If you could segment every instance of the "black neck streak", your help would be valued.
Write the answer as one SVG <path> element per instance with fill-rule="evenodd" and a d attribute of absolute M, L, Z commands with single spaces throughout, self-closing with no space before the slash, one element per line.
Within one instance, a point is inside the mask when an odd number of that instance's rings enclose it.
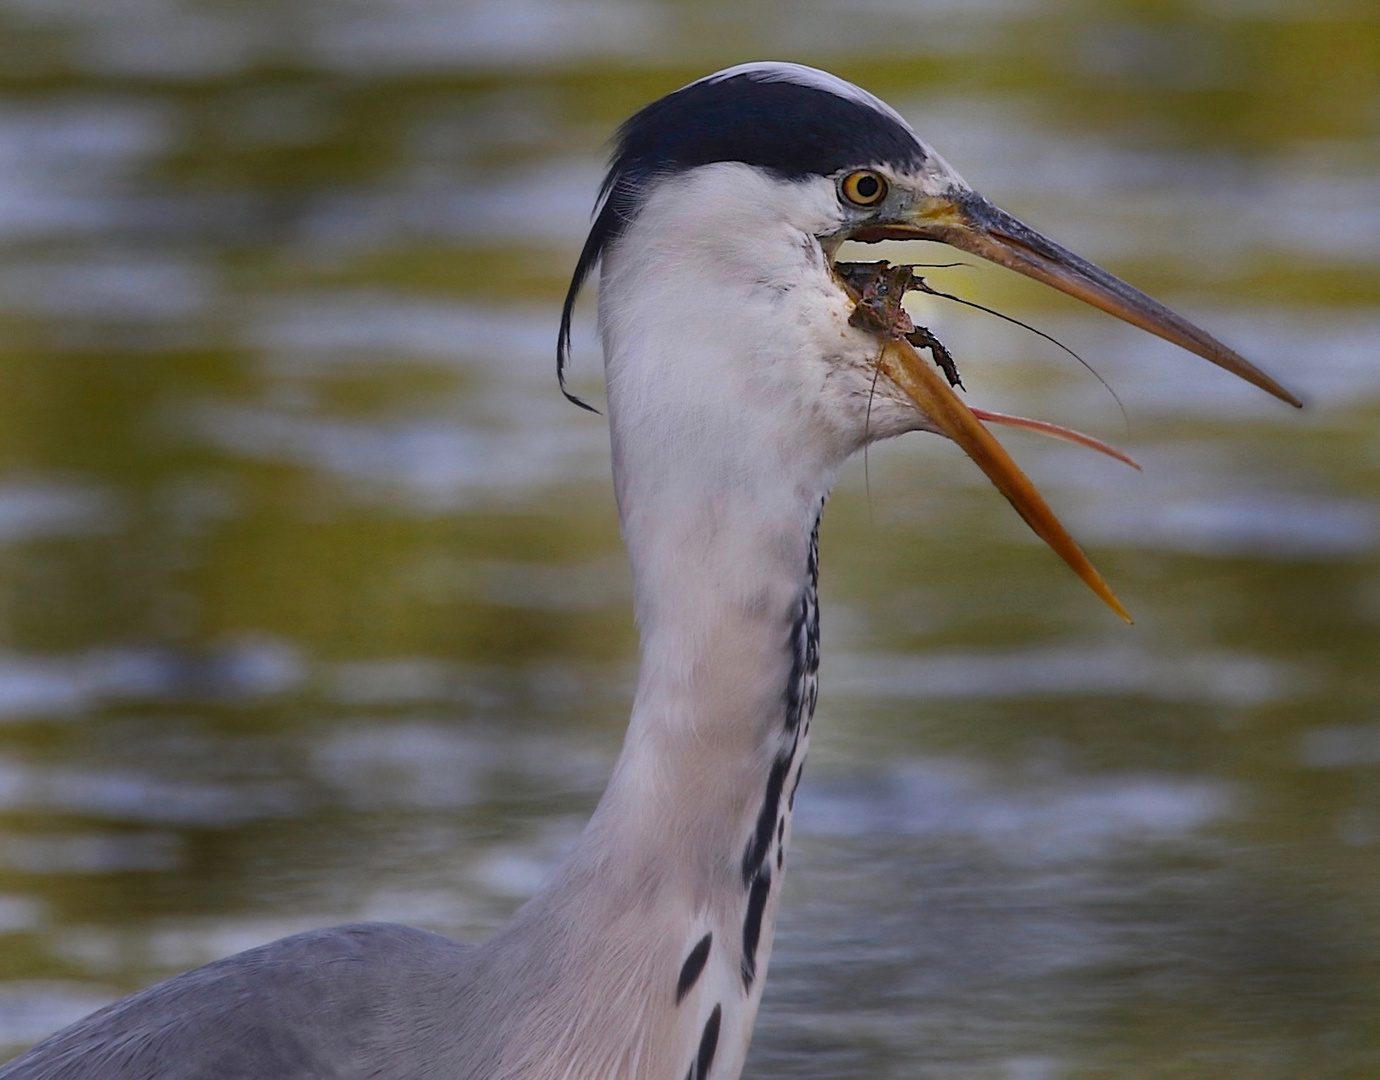
<path fill-rule="evenodd" d="M 712 942 L 712 933 L 706 933 L 689 953 L 681 968 L 675 992 L 676 1004 L 680 1003 L 695 984 L 703 971 L 708 958 Z"/>
<path fill-rule="evenodd" d="M 756 821 L 742 856 L 741 873 L 747 896 L 742 935 L 741 972 L 745 989 L 751 988 L 757 974 L 757 958 L 766 906 L 771 894 L 773 839 L 777 848 L 775 861 L 778 872 L 783 865 L 786 816 L 793 808 L 794 794 L 803 766 L 809 727 L 817 699 L 817 675 L 819 659 L 819 618 L 817 598 L 819 517 L 809 540 L 805 580 L 786 642 L 792 662 L 783 697 L 783 721 L 781 749 L 772 763 Z M 789 805 L 783 807 L 783 795 L 789 790 Z"/>

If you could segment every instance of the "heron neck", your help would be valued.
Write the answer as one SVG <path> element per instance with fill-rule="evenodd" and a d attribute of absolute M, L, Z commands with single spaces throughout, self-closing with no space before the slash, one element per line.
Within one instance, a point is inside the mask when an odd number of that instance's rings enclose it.
<path fill-rule="evenodd" d="M 615 833 L 630 829 L 629 846 L 645 845 L 648 825 L 669 835 L 645 850 L 672 851 L 706 880 L 714 877 L 730 852 L 742 851 L 744 829 L 754 830 L 765 784 L 784 748 L 794 752 L 802 717 L 802 680 L 817 667 L 817 531 L 830 477 L 796 487 L 787 498 L 727 500 L 711 481 L 699 492 L 661 487 L 646 508 L 623 506 L 624 529 L 632 555 L 635 597 L 641 636 L 641 666 L 625 745 L 594 824 Z"/>
<path fill-rule="evenodd" d="M 817 527 L 832 475 L 826 471 L 790 487 L 791 496 L 764 503 L 728 497 L 710 480 L 648 486 L 636 500 L 620 482 L 620 510 L 633 565 L 637 610 L 642 632 L 640 673 L 626 740 L 606 791 L 575 849 L 538 894 L 480 952 L 496 1032 L 493 1044 L 501 1080 L 737 1078 L 742 1068 L 766 977 L 790 835 L 794 796 L 807 751 L 818 660 Z M 566 1018 L 555 1031 L 550 1016 Z"/>
<path fill-rule="evenodd" d="M 813 701 L 813 666 L 817 659 L 814 538 L 824 501 L 858 434 L 821 407 L 820 386 L 831 370 L 820 358 L 839 348 L 843 295 L 832 282 L 815 236 L 784 221 L 751 218 L 771 200 L 724 201 L 694 187 L 714 180 L 703 175 L 652 196 L 633 227 L 605 257 L 599 297 L 615 487 L 633 575 L 635 610 L 641 636 L 641 665 L 629 729 L 613 776 L 582 844 L 586 850 L 627 855 L 629 871 L 643 881 L 674 880 L 668 891 L 690 906 L 716 903 L 720 893 L 739 918 L 750 845 L 756 845 L 759 818 L 778 833 L 775 803 L 785 759 L 795 777 L 803 754 L 799 701 Z"/>
<path fill-rule="evenodd" d="M 513 1004 L 514 1043 L 531 1042 L 512 1077 L 537 1059 L 570 1062 L 562 1047 L 549 1047 L 538 1019 L 555 999 L 584 987 L 598 989 L 566 1004 L 578 1029 L 618 1023 L 603 1042 L 618 1050 L 622 1064 L 550 1074 L 680 1080 L 694 1061 L 716 1052 L 714 1078 L 736 1078 L 745 1058 L 774 936 L 795 794 L 807 751 L 818 661 L 817 526 L 832 473 L 792 486 L 793 496 L 765 505 L 725 498 L 715 485 L 649 488 L 642 503 L 620 496 L 642 632 L 641 668 L 627 737 L 607 789 L 576 848 L 544 887 L 485 950 L 522 990 Z M 539 1001 L 543 1008 L 527 1015 L 528 1003 Z"/>
<path fill-rule="evenodd" d="M 541 891 L 485 951 L 505 971 L 521 970 L 522 1002 L 540 1002 L 512 1042 L 533 1044 L 520 1058 L 562 1061 L 562 1076 L 699 1077 L 699 1062 L 714 1060 L 713 1080 L 736 1077 L 744 1059 L 770 952 L 796 786 L 807 747 L 818 653 L 816 536 L 824 500 L 861 430 L 820 409 L 820 388 L 834 370 L 823 359 L 839 349 L 847 312 L 814 236 L 779 223 L 765 229 L 704 220 L 703 210 L 724 202 L 692 197 L 650 202 L 604 262 L 600 306 L 616 494 L 632 571 L 642 661 L 627 735 L 607 789 L 575 849 Z M 575 1068 L 542 1031 L 537 1015 L 553 1015 L 551 1000 L 589 988 L 568 1002 L 573 1030 L 619 1024 L 605 1041 L 631 1066 Z"/>

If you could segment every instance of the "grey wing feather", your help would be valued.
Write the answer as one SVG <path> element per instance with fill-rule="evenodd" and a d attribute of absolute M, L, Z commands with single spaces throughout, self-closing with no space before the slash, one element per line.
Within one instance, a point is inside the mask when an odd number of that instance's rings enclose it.
<path fill-rule="evenodd" d="M 0 1068 L 0 1080 L 348 1080 L 379 1077 L 456 1079 L 483 1074 L 457 1041 L 457 1024 L 464 1016 L 472 948 L 437 935 L 393 924 L 359 924 L 303 933 L 228 958 L 175 977 L 120 1000 L 62 1030 Z"/>

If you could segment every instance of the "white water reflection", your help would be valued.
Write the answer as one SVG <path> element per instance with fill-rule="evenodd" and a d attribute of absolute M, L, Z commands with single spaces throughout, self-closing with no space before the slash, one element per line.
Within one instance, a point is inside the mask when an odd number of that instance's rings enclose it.
<path fill-rule="evenodd" d="M 510 705 L 512 700 L 511 679 L 503 672 L 492 672 L 438 658 L 406 657 L 345 662 L 338 664 L 326 679 L 326 692 L 333 699 L 347 706 L 403 706 L 421 703 L 456 703 L 475 709 L 493 709 Z"/>
<path fill-rule="evenodd" d="M 1182 656 L 1152 653 L 1139 645 L 1100 645 L 1092 647 L 1066 647 L 958 653 L 932 652 L 924 656 L 886 656 L 882 655 L 826 657 L 823 672 L 829 692 L 844 698 L 924 700 L 957 698 L 974 700 L 1049 696 L 1139 695 L 1164 701 L 1213 703 L 1236 706 L 1259 705 L 1285 697 L 1299 682 L 1298 675 L 1276 661 L 1227 654 Z"/>
<path fill-rule="evenodd" d="M 472 731 L 415 723 L 353 729 L 342 725 L 311 750 L 311 769 L 317 778 L 337 788 L 346 805 L 359 808 L 399 805 L 436 808 L 472 805 L 489 793 L 487 781 L 500 762 L 500 752 L 493 739 Z"/>
<path fill-rule="evenodd" d="M 19 979 L 0 983 L 0 1045 L 17 1046 L 27 1045 L 105 1005 L 117 995 L 113 989 L 103 993 L 88 981 L 34 980 Z"/>
<path fill-rule="evenodd" d="M 220 783 L 168 780 L 140 771 L 57 766 L 49 767 L 0 758 L 0 810 L 43 810 L 87 815 L 107 821 L 190 827 L 222 827 L 267 817 L 274 818 L 294 814 L 298 809 L 295 793 L 289 786 L 277 782 Z"/>
<path fill-rule="evenodd" d="M 168 256 L 122 255 L 112 250 L 98 260 L 86 256 L 75 262 L 48 260 L 24 262 L 12 260 L 0 272 L 0 310 L 20 311 L 52 319 L 85 319 L 117 322 L 190 320 L 204 317 L 222 287 L 217 274 L 206 264 Z"/>
<path fill-rule="evenodd" d="M 0 544 L 17 543 L 44 537 L 63 536 L 87 536 L 104 533 L 122 525 L 118 502 L 113 492 L 90 486 L 50 479 L 29 479 L 12 478 L 0 486 Z M 4 711 L 4 690 L 0 687 L 0 712 Z M 5 678 L 0 673 L 0 685 Z"/>
<path fill-rule="evenodd" d="M 286 693 L 300 685 L 305 674 L 298 651 L 290 644 L 262 636 L 246 635 L 204 652 L 184 652 L 163 648 L 102 648 L 74 656 L 0 654 L 0 721 L 46 717 L 74 719 L 109 702 L 180 698 L 252 700 Z"/>
<path fill-rule="evenodd" d="M 1380 543 L 1380 509 L 1365 501 L 1261 493 L 1257 495 L 1219 495 L 1212 500 L 1172 501 L 1149 510 L 1122 509 L 1115 519 L 1103 514 L 1085 534 L 1105 543 L 1134 544 L 1222 557 L 1237 556 L 1283 559 L 1308 558 L 1341 558 L 1374 550 Z"/>
<path fill-rule="evenodd" d="M 274 461 L 331 473 L 350 483 L 355 494 L 427 515 L 459 511 L 489 498 L 524 500 L 532 489 L 569 477 L 582 462 L 585 476 L 593 473 L 606 455 L 603 432 L 596 439 L 577 430 L 547 425 L 515 430 L 467 427 L 452 418 L 355 422 L 222 404 L 208 404 L 188 412 L 201 443 L 247 459 Z"/>
<path fill-rule="evenodd" d="M 497 723 L 458 724 L 450 717 L 431 721 L 416 719 L 392 723 L 343 720 L 319 738 L 307 753 L 311 778 L 332 787 L 340 804 L 357 809 L 408 807 L 421 810 L 470 806 L 499 796 L 505 778 L 519 778 L 535 790 L 598 792 L 613 762 L 609 754 L 561 735 L 514 732 Z"/>
<path fill-rule="evenodd" d="M 243 332 L 244 344 L 268 353 L 271 364 L 277 354 L 289 354 L 294 364 L 327 374 L 338 364 L 366 359 L 372 363 L 463 361 L 503 373 L 508 380 L 528 383 L 536 372 L 538 355 L 554 364 L 556 325 L 551 309 L 510 304 L 481 306 L 475 303 L 428 301 L 405 295 L 363 291 L 343 293 L 305 293 L 286 298 L 264 298 Z M 585 338 L 593 337 L 585 326 Z"/>
<path fill-rule="evenodd" d="M 38 929 L 46 921 L 42 905 L 32 898 L 0 894 L 0 934 L 10 934 Z"/>
<path fill-rule="evenodd" d="M 393 69 L 447 67 L 458 63 L 480 69 L 594 57 L 598 58 L 645 51 L 664 40 L 656 7 L 622 0 L 471 0 L 466 4 L 443 0 L 382 0 L 341 12 L 345 16 L 318 20 L 308 49 L 328 65 L 351 71 L 376 73 Z"/>
<path fill-rule="evenodd" d="M 538 168 L 515 171 L 500 185 L 489 184 L 468 189 L 446 190 L 427 196 L 407 198 L 403 223 L 423 234 L 439 230 L 459 240 L 511 243 L 518 240 L 575 244 L 583 242 L 595 204 L 595 194 L 605 172 L 597 158 L 591 157 L 544 164 Z"/>
<path fill-rule="evenodd" d="M 11 100 L 0 106 L 0 240 L 11 242 L 38 237 L 89 233 L 127 221 L 131 207 L 126 196 L 139 168 L 166 148 L 170 132 L 170 108 L 151 100 L 66 96 L 25 107 Z"/>
<path fill-rule="evenodd" d="M 1016 780 L 978 761 L 935 759 L 898 765 L 849 783 L 832 777 L 816 778 L 802 800 L 796 826 L 804 835 L 881 838 L 893 833 L 969 839 L 996 849 L 1008 860 L 1038 865 L 1125 856 L 1132 845 L 1185 838 L 1226 815 L 1232 801 L 1225 786 L 1201 780 L 1138 775 L 1085 777 L 1054 775 Z"/>

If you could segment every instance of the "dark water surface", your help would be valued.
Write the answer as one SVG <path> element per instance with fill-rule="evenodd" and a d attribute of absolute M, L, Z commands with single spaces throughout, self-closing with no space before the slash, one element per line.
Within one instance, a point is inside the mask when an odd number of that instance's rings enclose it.
<path fill-rule="evenodd" d="M 573 839 L 602 787 L 625 721 L 636 653 L 601 420 L 564 404 L 552 377 L 557 305 L 587 221 L 605 139 L 630 110 L 702 72 L 766 55 L 827 65 L 888 98 L 980 191 L 1180 308 L 1304 394 L 1300 415 L 1193 358 L 995 268 L 935 272 L 935 282 L 1032 321 L 1078 350 L 1118 392 L 1127 417 L 1090 374 L 1040 339 L 961 308 L 916 308 L 955 351 L 975 403 L 1078 424 L 1131 450 L 1143 476 L 1061 444 L 1006 439 L 1138 618 L 1122 627 L 1033 538 L 960 453 L 921 436 L 879 449 L 847 474 L 825 520 L 823 693 L 779 939 L 748 1073 L 757 1078 L 1374 1077 L 1380 1070 L 1380 21 L 1371 2 L 981 0 L 976 3 L 387 0 L 0 0 L 0 1045 L 14 1050 L 121 993 L 194 964 L 312 925 L 382 917 L 476 938 L 498 926 Z M 599 395 L 590 303 L 577 326 L 577 386 Z"/>

